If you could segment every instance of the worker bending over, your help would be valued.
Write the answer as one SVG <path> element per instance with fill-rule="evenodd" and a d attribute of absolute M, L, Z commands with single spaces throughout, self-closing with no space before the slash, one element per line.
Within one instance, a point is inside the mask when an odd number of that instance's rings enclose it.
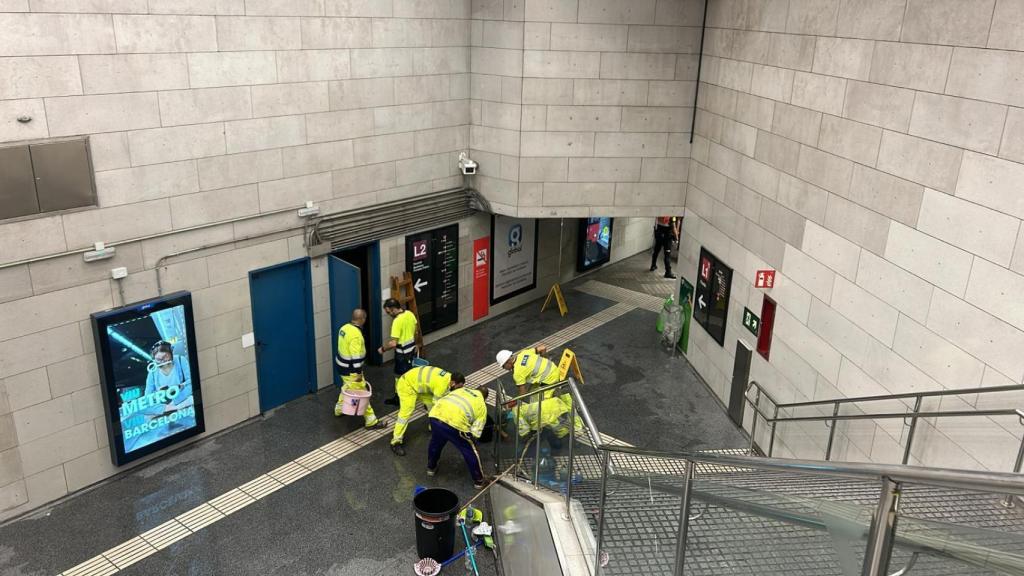
<path fill-rule="evenodd" d="M 566 437 L 570 433 L 571 398 L 568 394 L 537 402 L 523 403 L 510 411 L 512 419 L 516 421 L 518 433 L 522 438 L 527 438 L 532 432 L 537 432 L 542 436 L 546 437 L 552 449 L 558 450 L 561 446 L 561 439 Z M 582 420 L 577 416 L 574 421 L 577 432 L 582 432 Z"/>
<path fill-rule="evenodd" d="M 396 455 L 405 456 L 405 450 L 403 445 L 404 437 L 409 421 L 418 403 L 422 403 L 429 412 L 436 400 L 448 393 L 451 388 L 463 386 L 466 378 L 460 373 L 456 372 L 452 373 L 435 366 L 422 366 L 413 368 L 400 377 L 396 386 L 396 392 L 400 401 L 396 422 L 391 443 L 391 449 Z"/>
<path fill-rule="evenodd" d="M 476 442 L 483 432 L 487 416 L 486 400 L 490 389 L 474 390 L 460 386 L 438 400 L 429 413 L 431 437 L 428 449 L 427 476 L 435 476 L 440 455 L 446 444 L 450 442 L 461 452 L 477 489 L 483 489 L 486 485 L 488 480 L 484 477 Z"/>
<path fill-rule="evenodd" d="M 399 396 L 397 386 L 399 379 L 412 368 L 416 350 L 415 338 L 418 321 L 414 313 L 408 310 L 404 310 L 399 302 L 395 298 L 390 298 L 385 301 L 383 306 L 384 310 L 393 320 L 389 340 L 377 350 L 382 354 L 387 351 L 394 349 L 394 370 L 396 386 L 395 396 L 385 400 L 385 404 L 394 405 L 399 404 Z"/>
<path fill-rule="evenodd" d="M 545 345 L 541 344 L 533 348 L 522 350 L 514 354 L 508 350 L 502 350 L 496 354 L 497 364 L 506 370 L 512 371 L 513 380 L 517 387 L 517 394 L 522 395 L 535 388 L 560 382 L 558 365 L 542 356 L 548 351 Z M 553 395 L 550 391 L 544 394 L 544 398 L 549 398 Z"/>
<path fill-rule="evenodd" d="M 335 360 L 341 375 L 342 391 L 339 395 L 334 411 L 335 416 L 341 416 L 344 403 L 344 390 L 366 390 L 367 384 L 363 373 L 366 356 L 366 350 L 364 336 L 361 329 L 366 322 L 367 314 L 363 309 L 356 309 L 352 311 L 351 321 L 340 328 L 337 337 L 337 355 Z M 364 416 L 366 427 L 372 429 L 385 428 L 384 424 L 376 417 L 371 405 L 367 404 Z"/>

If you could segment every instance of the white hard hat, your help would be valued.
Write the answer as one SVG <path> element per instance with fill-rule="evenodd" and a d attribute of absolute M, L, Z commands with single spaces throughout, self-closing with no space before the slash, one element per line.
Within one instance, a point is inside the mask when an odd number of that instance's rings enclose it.
<path fill-rule="evenodd" d="M 513 353 L 508 350 L 502 350 L 497 353 L 496 358 L 497 364 L 500 366 L 504 366 L 505 363 L 512 357 Z"/>

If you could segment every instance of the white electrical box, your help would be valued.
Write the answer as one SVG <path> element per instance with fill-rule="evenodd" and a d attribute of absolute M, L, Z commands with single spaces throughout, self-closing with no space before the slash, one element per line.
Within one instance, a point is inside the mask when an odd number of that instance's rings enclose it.
<path fill-rule="evenodd" d="M 242 335 L 242 348 L 248 348 L 254 346 L 255 342 L 254 333 L 250 332 Z"/>
<path fill-rule="evenodd" d="M 128 274 L 127 267 L 119 267 L 111 269 L 111 275 L 113 279 L 121 279 L 125 278 Z"/>

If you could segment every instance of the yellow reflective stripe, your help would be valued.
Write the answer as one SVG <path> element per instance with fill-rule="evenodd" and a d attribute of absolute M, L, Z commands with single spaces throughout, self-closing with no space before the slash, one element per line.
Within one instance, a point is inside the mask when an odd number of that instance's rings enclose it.
<path fill-rule="evenodd" d="M 472 406 L 467 399 L 458 394 L 453 393 L 443 397 L 440 401 L 448 400 L 454 403 L 463 411 L 469 425 L 472 425 L 475 419 L 474 416 Z"/>

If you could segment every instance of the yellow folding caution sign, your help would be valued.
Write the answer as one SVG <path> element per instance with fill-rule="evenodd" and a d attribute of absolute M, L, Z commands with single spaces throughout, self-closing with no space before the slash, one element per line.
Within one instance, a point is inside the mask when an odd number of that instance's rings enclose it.
<path fill-rule="evenodd" d="M 542 306 L 541 312 L 542 314 L 550 302 L 553 294 L 554 295 L 561 315 L 563 317 L 569 312 L 562 292 L 559 284 L 555 283 L 549 291 L 547 298 Z"/>
<path fill-rule="evenodd" d="M 582 384 L 584 381 L 576 356 L 570 349 L 565 349 L 559 363 L 559 376 L 560 380 L 565 380 L 570 370 L 572 370 L 577 380 Z"/>

